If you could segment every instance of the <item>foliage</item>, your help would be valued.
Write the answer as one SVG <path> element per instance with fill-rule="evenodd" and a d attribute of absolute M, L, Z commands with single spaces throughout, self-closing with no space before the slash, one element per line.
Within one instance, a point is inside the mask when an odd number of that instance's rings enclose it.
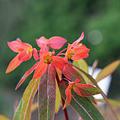
<path fill-rule="evenodd" d="M 109 65 L 100 72 L 95 80 L 92 76 L 88 74 L 88 67 L 87 63 L 83 60 L 89 56 L 90 49 L 80 42 L 84 39 L 84 31 L 79 38 L 71 44 L 68 42 L 68 46 L 56 54 L 56 51 L 63 47 L 67 41 L 67 40 L 62 37 L 56 36 L 52 37 L 48 39 L 43 36 L 36 40 L 36 44 L 41 48 L 38 50 L 29 44 L 24 42 L 19 39 L 9 42 L 8 43 L 9 48 L 14 52 L 18 53 L 10 62 L 7 68 L 6 72 L 7 74 L 13 71 L 23 63 L 29 60 L 33 57 L 35 61 L 35 63 L 30 69 L 25 72 L 23 76 L 20 80 L 16 87 L 16 91 L 20 87 L 32 72 L 34 72 L 32 79 L 25 90 L 18 106 L 13 116 L 13 120 L 31 120 L 31 115 L 34 109 L 33 110 L 34 101 L 36 93 L 38 93 L 38 101 L 37 105 L 38 111 L 38 119 L 43 120 L 54 120 L 55 116 L 59 109 L 62 101 L 62 105 L 66 120 L 69 120 L 69 118 L 66 107 L 70 105 L 72 106 L 82 119 L 87 120 L 104 120 L 103 116 L 95 106 L 97 105 L 97 100 L 92 96 L 97 94 L 101 94 L 109 108 L 110 108 L 113 115 L 113 119 L 117 119 L 117 116 L 112 108 L 110 103 L 106 96 L 101 89 L 97 84 L 96 80 L 100 80 L 105 77 L 112 73 L 119 65 L 120 61 L 116 61 Z M 93 66 L 93 70 L 96 68 Z"/>

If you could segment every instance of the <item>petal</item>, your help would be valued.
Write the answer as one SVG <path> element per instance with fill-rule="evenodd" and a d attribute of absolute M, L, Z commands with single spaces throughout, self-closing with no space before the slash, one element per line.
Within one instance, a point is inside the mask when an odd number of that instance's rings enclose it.
<path fill-rule="evenodd" d="M 36 61 L 39 59 L 39 55 L 37 49 L 35 48 L 33 48 L 33 56 Z"/>
<path fill-rule="evenodd" d="M 23 42 L 18 38 L 18 39 L 14 41 L 8 42 L 8 45 L 11 50 L 15 52 L 20 52 L 29 48 L 33 48 L 32 47 L 30 44 Z"/>
<path fill-rule="evenodd" d="M 23 50 L 24 49 L 22 45 L 23 45 L 21 40 L 18 38 L 17 40 L 13 41 L 7 43 L 10 49 L 15 52 L 19 52 Z"/>
<path fill-rule="evenodd" d="M 48 44 L 51 48 L 55 49 L 59 49 L 64 46 L 65 43 L 67 42 L 66 39 L 62 38 L 64 37 L 55 36 L 53 37 L 52 37 L 48 40 Z"/>
<path fill-rule="evenodd" d="M 36 64 L 32 66 L 29 70 L 28 69 L 20 80 L 15 89 L 16 90 L 21 86 L 29 75 L 37 68 L 38 64 L 38 61 Z"/>
<path fill-rule="evenodd" d="M 63 70 L 64 66 L 66 63 L 66 61 L 62 58 L 58 56 L 54 56 L 52 57 L 53 59 L 53 63 L 57 69 L 58 68 L 61 72 Z"/>
<path fill-rule="evenodd" d="M 19 57 L 20 61 L 24 62 L 28 60 L 32 57 L 32 52 L 26 52 L 25 50 L 21 52 L 20 51 Z"/>
<path fill-rule="evenodd" d="M 41 61 L 37 64 L 39 64 L 36 69 L 33 76 L 33 79 L 37 79 L 41 78 L 44 73 L 46 72 L 47 68 L 48 65 L 46 64 L 42 61 Z"/>
<path fill-rule="evenodd" d="M 47 39 L 43 36 L 41 37 L 40 38 L 36 40 L 37 45 L 41 48 L 45 48 L 43 47 L 47 46 L 48 42 L 48 39 Z"/>
<path fill-rule="evenodd" d="M 65 103 L 63 109 L 65 109 L 67 105 L 69 105 L 71 101 L 72 97 L 71 90 L 69 87 L 70 86 L 68 86 L 65 91 L 66 97 Z"/>
<path fill-rule="evenodd" d="M 84 36 L 84 32 L 82 32 L 81 36 L 71 45 L 74 46 L 76 45 L 83 40 Z"/>
<path fill-rule="evenodd" d="M 19 54 L 11 60 L 7 68 L 6 72 L 7 74 L 11 72 L 17 68 L 17 67 L 23 62 L 19 60 Z"/>
<path fill-rule="evenodd" d="M 80 37 L 77 39 L 77 43 L 81 42 L 82 39 L 83 41 L 84 36 L 84 32 L 82 32 Z"/>
<path fill-rule="evenodd" d="M 89 56 L 89 52 L 90 50 L 84 45 L 80 46 L 78 47 L 80 48 L 75 48 L 75 53 L 72 58 L 72 60 L 78 60 L 86 58 Z"/>
<path fill-rule="evenodd" d="M 79 83 L 80 81 L 80 79 L 76 79 L 75 82 L 75 83 Z"/>

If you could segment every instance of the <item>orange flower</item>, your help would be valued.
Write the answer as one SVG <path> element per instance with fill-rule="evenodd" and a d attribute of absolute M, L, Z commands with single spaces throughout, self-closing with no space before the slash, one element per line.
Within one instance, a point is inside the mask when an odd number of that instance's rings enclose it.
<path fill-rule="evenodd" d="M 87 53 L 89 53 L 89 49 L 84 45 L 81 43 L 80 42 L 84 37 L 84 33 L 82 33 L 79 39 L 72 43 L 73 44 L 68 44 L 68 46 L 65 56 L 68 60 L 77 60 L 85 58 L 87 58 L 89 54 Z"/>
<path fill-rule="evenodd" d="M 69 105 L 72 99 L 72 95 L 71 92 L 72 90 L 78 95 L 82 97 L 88 97 L 93 95 L 98 94 L 100 93 L 99 89 L 90 84 L 84 84 L 80 83 L 80 81 L 81 80 L 77 79 L 73 82 L 69 82 L 69 84 L 66 89 L 65 91 L 66 97 L 65 103 L 63 108 L 64 108 L 68 105 Z"/>
<path fill-rule="evenodd" d="M 34 65 L 27 71 L 25 73 L 17 85 L 16 88 L 17 89 L 21 86 L 28 76 L 34 71 L 35 71 L 33 77 L 33 79 L 37 79 L 36 80 L 41 78 L 46 71 L 50 64 L 52 64 L 55 68 L 60 70 L 61 72 L 65 63 L 66 63 L 63 58 L 59 57 L 60 56 L 55 56 L 53 52 L 52 52 L 47 51 L 43 53 L 41 57 L 40 61 L 39 61 Z"/>
<path fill-rule="evenodd" d="M 32 53 L 34 57 L 37 61 L 38 57 L 37 58 L 38 54 L 37 56 L 37 51 L 34 47 L 33 49 L 32 46 L 30 44 L 23 42 L 19 39 L 16 40 L 11 42 L 8 42 L 8 45 L 11 50 L 17 53 L 18 53 L 17 56 L 12 59 L 7 68 L 6 73 L 9 73 L 17 68 L 21 63 L 26 61 L 30 59 L 32 57 Z"/>

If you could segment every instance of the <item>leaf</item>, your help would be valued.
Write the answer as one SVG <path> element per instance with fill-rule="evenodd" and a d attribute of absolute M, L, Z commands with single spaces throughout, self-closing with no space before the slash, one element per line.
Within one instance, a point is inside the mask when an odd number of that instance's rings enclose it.
<path fill-rule="evenodd" d="M 100 89 L 90 84 L 84 84 L 78 83 L 75 85 L 77 86 L 72 89 L 79 95 L 84 97 L 87 96 L 85 97 L 90 96 L 97 94 L 100 94 L 101 90 L 100 92 Z"/>
<path fill-rule="evenodd" d="M 78 67 L 82 69 L 83 70 L 88 73 L 88 66 L 85 60 L 81 59 L 82 60 L 75 61 L 74 60 L 73 65 Z"/>
<path fill-rule="evenodd" d="M 59 88 L 57 82 L 56 83 L 56 93 L 55 106 L 55 112 L 57 113 L 59 111 L 61 104 L 61 97 Z M 36 103 L 32 104 L 32 106 L 31 111 L 34 112 L 37 108 L 38 110 L 38 103 Z"/>
<path fill-rule="evenodd" d="M 100 93 L 103 97 L 107 104 L 111 110 L 112 115 L 113 119 L 118 120 L 117 116 L 110 103 L 109 102 L 107 97 L 98 85 L 96 81 L 92 76 L 85 72 L 81 69 L 80 70 L 77 66 L 76 69 L 80 71 L 85 75 L 87 76 L 85 77 L 89 77 L 88 78 L 96 87 L 100 89 L 101 92 Z"/>
<path fill-rule="evenodd" d="M 31 110 L 33 112 L 38 109 L 38 102 L 34 103 L 32 103 Z"/>
<path fill-rule="evenodd" d="M 14 115 L 13 120 L 30 120 L 31 116 L 31 107 L 32 101 L 38 89 L 38 86 L 40 82 L 40 80 L 38 80 L 32 79 L 29 84 L 25 90 L 25 91 L 21 100 L 20 101 L 20 102 L 16 110 Z"/>
<path fill-rule="evenodd" d="M 38 119 L 43 120 L 48 120 L 48 104 L 47 91 L 47 87 L 48 73 L 48 68 L 46 72 L 41 78 L 41 81 L 39 86 L 38 95 L 38 101 L 39 103 L 38 112 L 39 116 L 38 114 Z"/>
<path fill-rule="evenodd" d="M 90 75 L 93 75 L 95 71 L 96 67 L 97 69 L 98 64 L 98 60 L 96 60 L 93 62 L 92 69 L 92 74 Z"/>
<path fill-rule="evenodd" d="M 77 60 L 79 61 L 74 61 L 73 64 L 74 66 L 79 68 L 86 72 L 87 74 L 88 72 L 88 66 L 85 60 Z M 90 83 L 90 81 L 88 79 L 82 72 L 78 71 L 82 76 L 84 80 L 88 83 Z"/>
<path fill-rule="evenodd" d="M 51 64 L 50 66 L 49 64 L 48 73 L 47 87 L 47 91 L 48 103 L 48 111 L 49 109 L 48 113 L 49 111 L 48 115 L 51 115 L 47 117 L 49 117 L 49 120 L 54 120 L 55 112 L 55 106 L 56 92 L 56 84 L 55 80 L 56 76 L 56 72 L 54 66 Z"/>
<path fill-rule="evenodd" d="M 59 88 L 57 82 L 56 83 L 56 94 L 55 107 L 55 112 L 57 113 L 59 110 L 61 103 L 61 97 Z"/>
<path fill-rule="evenodd" d="M 101 80 L 114 72 L 120 64 L 120 60 L 116 60 L 118 61 L 115 61 L 105 67 L 97 76 L 96 81 L 99 82 Z"/>
<path fill-rule="evenodd" d="M 85 120 L 104 120 L 103 116 L 102 116 L 95 106 L 93 105 L 89 99 L 85 97 L 81 97 L 77 95 L 77 94 L 73 92 L 72 95 L 73 95 L 72 100 L 70 104 L 79 115 Z M 61 94 L 64 100 L 65 100 L 65 92 L 64 94 L 65 89 L 63 85 L 61 83 L 60 88 Z"/>
<path fill-rule="evenodd" d="M 6 116 L 2 115 L 0 115 L 0 120 L 9 120 Z"/>
<path fill-rule="evenodd" d="M 110 99 L 107 100 L 111 103 L 111 105 L 114 107 L 120 107 L 120 100 Z M 105 102 L 104 99 L 96 99 L 97 102 Z"/>

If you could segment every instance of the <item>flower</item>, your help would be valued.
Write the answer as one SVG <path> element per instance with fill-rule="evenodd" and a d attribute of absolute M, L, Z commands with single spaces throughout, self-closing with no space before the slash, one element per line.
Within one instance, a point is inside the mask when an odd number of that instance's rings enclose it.
<path fill-rule="evenodd" d="M 14 52 L 19 53 L 16 55 L 17 56 L 13 58 L 9 64 L 7 68 L 6 73 L 9 73 L 17 68 L 21 63 L 26 61 L 30 59 L 32 57 L 32 53 L 34 57 L 37 61 L 38 57 L 37 58 L 38 54 L 37 56 L 37 51 L 34 47 L 33 49 L 32 46 L 30 44 L 23 42 L 18 38 L 17 40 L 9 42 L 8 43 L 9 48 Z"/>
<path fill-rule="evenodd" d="M 72 90 L 78 95 L 82 97 L 87 97 L 97 94 L 101 93 L 100 92 L 100 90 L 94 86 L 90 84 L 86 84 L 80 83 L 80 79 L 76 79 L 74 82 L 70 82 L 69 80 L 69 83 L 65 91 L 66 97 L 65 103 L 63 108 L 64 108 L 68 105 L 69 105 L 72 99 L 72 93 L 71 95 Z"/>
<path fill-rule="evenodd" d="M 40 38 L 36 40 L 37 44 L 41 49 L 40 52 L 44 52 L 49 50 L 49 48 L 56 49 L 58 50 L 59 49 L 62 47 L 63 47 L 63 46 L 66 42 L 66 41 L 63 37 L 55 36 L 52 37 L 48 39 L 43 36 L 41 37 Z"/>
<path fill-rule="evenodd" d="M 51 52 L 47 51 L 43 53 L 41 59 L 37 62 L 36 63 L 36 64 L 32 66 L 29 70 L 28 69 L 20 80 L 16 87 L 17 90 L 23 83 L 30 74 L 34 71 L 33 79 L 37 79 L 36 80 L 42 77 L 43 75 L 46 71 L 50 64 L 51 65 L 52 64 L 55 68 L 60 70 L 61 72 L 64 66 L 65 63 L 66 65 L 66 61 L 64 61 L 64 59 L 58 56 L 56 56 L 55 57 L 54 52 Z"/>
<path fill-rule="evenodd" d="M 89 54 L 89 49 L 87 47 L 81 43 L 80 42 L 84 37 L 84 31 L 79 38 L 79 39 L 72 43 L 73 44 L 68 44 L 67 50 L 65 54 L 66 59 L 71 60 L 77 60 L 87 58 L 89 56 L 88 52 Z"/>

